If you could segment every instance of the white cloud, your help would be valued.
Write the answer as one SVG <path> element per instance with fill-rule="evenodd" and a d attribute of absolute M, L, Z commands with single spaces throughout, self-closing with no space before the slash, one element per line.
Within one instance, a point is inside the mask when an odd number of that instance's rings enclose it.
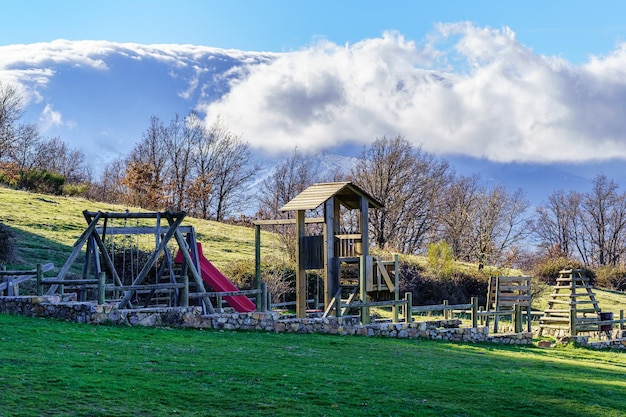
<path fill-rule="evenodd" d="M 517 41 L 514 32 L 510 28 L 495 29 L 478 27 L 469 23 L 438 25 L 426 44 L 418 45 L 396 33 L 387 33 L 382 37 L 344 46 L 323 42 L 299 51 L 283 54 L 272 62 L 248 68 L 249 73 L 244 79 L 232 79 L 230 92 L 220 100 L 203 106 L 210 120 L 220 115 L 231 129 L 241 133 L 255 147 L 268 152 L 285 152 L 297 145 L 300 149 L 315 151 L 345 143 L 368 144 L 376 137 L 402 135 L 426 150 L 438 153 L 455 153 L 487 158 L 496 161 L 582 161 L 626 156 L 626 121 L 622 110 L 626 104 L 626 45 L 620 45 L 610 56 L 593 58 L 587 65 L 576 67 L 561 59 L 539 55 Z"/>
<path fill-rule="evenodd" d="M 54 110 L 52 105 L 46 104 L 41 114 L 39 119 L 39 123 L 44 132 L 54 127 L 62 126 L 64 124 L 62 116 L 60 112 Z"/>
<path fill-rule="evenodd" d="M 42 125 L 72 129 L 67 120 L 74 120 L 83 130 L 69 135 L 82 147 L 101 149 L 98 132 L 108 127 L 122 144 L 118 152 L 127 152 L 141 135 L 141 126 L 129 133 L 120 131 L 123 124 L 136 126 L 146 120 L 109 119 L 107 111 L 124 105 L 123 118 L 137 119 L 146 106 L 165 120 L 171 118 L 172 102 L 184 99 L 181 114 L 191 107 L 207 112 L 207 121 L 220 116 L 227 126 L 258 149 L 270 153 L 291 152 L 295 146 L 302 150 L 317 151 L 346 144 L 367 145 L 377 137 L 402 135 L 425 150 L 440 154 L 462 154 L 504 162 L 515 161 L 541 162 L 602 160 L 609 158 L 626 158 L 626 120 L 622 110 L 626 104 L 626 42 L 606 56 L 592 57 L 585 65 L 575 66 L 562 59 L 538 54 L 516 40 L 513 29 L 480 27 L 464 23 L 440 24 L 425 40 L 410 40 L 395 32 L 341 46 L 324 40 L 298 51 L 277 54 L 245 52 L 190 45 L 145 45 L 99 41 L 57 41 L 37 44 L 0 46 L 0 81 L 17 84 L 29 104 L 37 103 Z M 114 85 L 129 86 L 122 91 L 101 91 L 96 98 L 89 88 L 68 88 L 58 84 L 75 82 L 72 77 L 59 77 L 61 72 L 76 74 L 107 74 L 90 80 L 115 80 Z M 81 98 L 49 96 L 54 81 L 56 94 L 75 94 Z M 116 121 L 110 125 L 89 126 L 95 122 Z M 134 66 L 133 62 L 148 62 L 152 65 Z M 128 102 L 137 97 L 135 108 Z M 91 109 L 83 103 L 94 103 Z"/>

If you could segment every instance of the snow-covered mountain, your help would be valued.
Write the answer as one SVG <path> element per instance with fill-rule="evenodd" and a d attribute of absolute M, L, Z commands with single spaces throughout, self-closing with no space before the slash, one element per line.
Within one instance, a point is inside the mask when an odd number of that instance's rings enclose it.
<path fill-rule="evenodd" d="M 248 52 L 189 45 L 151 45 L 123 44 L 100 41 L 57 41 L 39 44 L 0 46 L 0 81 L 18 85 L 27 101 L 25 120 L 38 122 L 45 136 L 57 136 L 84 152 L 97 173 L 108 160 L 127 155 L 148 125 L 153 114 L 165 121 L 196 110 L 210 122 L 217 116 L 223 117 L 229 129 L 250 142 L 258 160 L 270 165 L 295 149 L 322 155 L 320 164 L 347 166 L 351 158 L 376 137 L 402 135 L 426 151 L 445 157 L 460 174 L 478 173 L 488 181 L 524 189 L 535 205 L 556 189 L 587 191 L 592 178 L 601 172 L 626 185 L 621 136 L 624 119 L 607 108 L 615 104 L 616 91 L 607 95 L 609 101 L 592 109 L 596 112 L 607 107 L 601 119 L 586 124 L 585 119 L 562 115 L 568 111 L 575 116 L 579 109 L 564 102 L 548 103 L 551 91 L 537 101 L 545 107 L 532 114 L 533 101 L 522 92 L 500 82 L 502 91 L 522 96 L 520 105 L 514 97 L 506 97 L 507 112 L 491 85 L 479 87 L 476 79 L 446 70 L 433 69 L 417 46 L 397 35 L 386 35 L 381 38 L 345 46 L 322 44 L 289 53 Z M 588 74 L 571 67 L 566 72 L 582 91 Z M 477 103 L 485 101 L 482 93 L 494 101 L 490 108 L 468 108 L 467 96 Z M 577 132 L 569 141 L 550 136 L 556 123 L 565 135 Z M 540 62 L 537 68 L 552 71 L 552 77 L 560 76 L 559 65 Z M 598 92 L 602 87 L 595 79 L 596 92 L 585 105 L 587 110 L 602 99 Z M 535 95 L 543 94 L 536 86 L 528 85 Z M 626 82 L 620 79 L 616 84 L 618 93 Z M 524 123 L 532 125 L 531 133 L 524 132 Z M 501 76 L 510 77 L 510 67 Z"/>

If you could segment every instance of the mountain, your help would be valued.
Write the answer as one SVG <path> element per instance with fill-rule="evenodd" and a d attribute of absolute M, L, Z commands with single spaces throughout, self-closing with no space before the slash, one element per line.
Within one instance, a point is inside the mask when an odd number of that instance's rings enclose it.
<path fill-rule="evenodd" d="M 466 175 L 477 173 L 490 184 L 502 183 L 511 189 L 522 188 L 535 206 L 557 189 L 587 191 L 594 177 L 601 173 L 625 185 L 624 160 L 617 157 L 604 161 L 596 159 L 573 163 L 536 159 L 542 162 L 516 162 L 491 151 L 488 143 L 476 143 L 472 152 L 451 153 L 449 147 L 440 146 L 446 140 L 421 136 L 420 131 L 401 131 L 419 123 L 402 113 L 413 106 L 411 95 L 430 89 L 450 94 L 459 75 L 404 66 L 402 62 L 369 70 L 366 62 L 337 69 L 328 60 L 336 56 L 346 59 L 346 50 L 354 55 L 367 52 L 377 64 L 382 55 L 391 62 L 399 57 L 388 57 L 378 50 L 372 52 L 366 42 L 335 51 L 334 46 L 290 53 L 247 52 L 190 45 L 147 45 L 114 43 L 103 41 L 57 41 L 47 43 L 0 46 L 0 81 L 19 85 L 26 100 L 25 121 L 37 122 L 46 137 L 58 136 L 72 146 L 81 149 L 97 174 L 109 160 L 127 155 L 147 127 L 151 116 L 156 115 L 167 122 L 176 114 L 185 115 L 194 110 L 211 119 L 225 110 L 228 128 L 250 142 L 257 159 L 264 167 L 257 182 L 271 170 L 271 165 L 295 148 L 319 154 L 319 171 L 350 167 L 352 157 L 377 137 L 401 134 L 420 145 L 424 139 L 423 149 L 446 158 L 457 172 Z M 375 47 L 406 53 L 407 43 L 385 36 Z M 432 119 L 431 132 L 451 130 L 449 126 Z M 441 107 L 441 113 L 452 112 L 454 105 L 448 96 L 447 107 Z M 488 130 L 478 128 L 480 135 L 489 134 Z M 393 73 L 394 68 L 402 68 L 403 73 Z"/>

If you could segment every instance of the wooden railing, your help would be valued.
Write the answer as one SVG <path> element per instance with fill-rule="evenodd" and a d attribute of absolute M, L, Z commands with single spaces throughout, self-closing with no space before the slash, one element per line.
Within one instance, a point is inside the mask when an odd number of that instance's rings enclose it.
<path fill-rule="evenodd" d="M 54 269 L 54 263 L 48 263 L 44 264 L 37 264 L 36 269 L 32 270 L 10 271 L 3 268 L 0 272 L 0 296 L 6 291 L 8 296 L 14 296 L 19 294 L 19 284 L 37 277 L 41 279 L 44 273 Z"/>
<path fill-rule="evenodd" d="M 334 235 L 337 239 L 336 244 L 336 256 L 342 258 L 351 258 L 360 256 L 362 253 L 362 242 L 361 244 L 362 234 L 341 234 L 339 235 Z"/>

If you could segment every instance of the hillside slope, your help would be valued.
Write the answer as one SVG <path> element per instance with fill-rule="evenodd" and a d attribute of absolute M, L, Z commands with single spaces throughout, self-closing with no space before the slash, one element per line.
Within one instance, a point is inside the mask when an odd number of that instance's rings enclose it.
<path fill-rule="evenodd" d="M 4 223 L 13 235 L 17 249 L 17 258 L 15 262 L 6 266 L 10 269 L 33 269 L 37 263 L 53 262 L 57 268 L 63 265 L 69 256 L 76 240 L 85 230 L 87 223 L 82 214 L 83 210 L 96 211 L 122 212 L 128 209 L 133 213 L 142 209 L 91 201 L 80 198 L 72 198 L 31 193 L 4 188 L 0 188 L 0 223 Z M 198 241 L 203 244 L 205 255 L 219 267 L 233 260 L 254 258 L 254 229 L 191 218 L 185 218 L 183 225 L 192 225 L 195 229 Z M 271 239 L 261 240 L 267 250 L 271 250 Z"/>

